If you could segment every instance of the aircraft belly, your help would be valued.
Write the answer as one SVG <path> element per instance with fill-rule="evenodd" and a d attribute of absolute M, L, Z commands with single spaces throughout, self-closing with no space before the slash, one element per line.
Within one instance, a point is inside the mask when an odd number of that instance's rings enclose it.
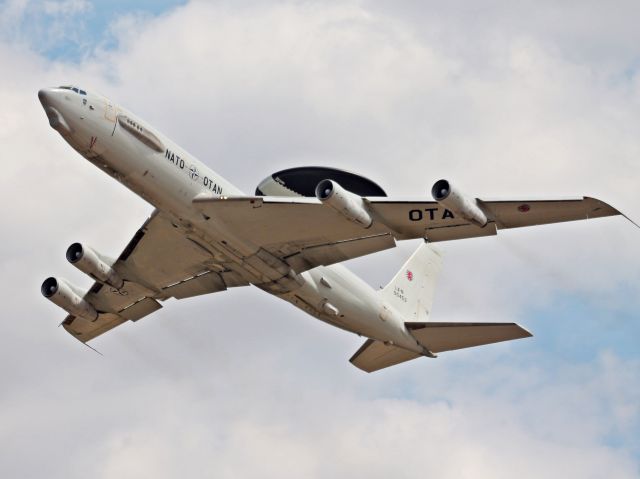
<path fill-rule="evenodd" d="M 248 282 L 268 292 L 278 295 L 299 289 L 304 282 L 284 261 L 265 250 L 247 242 L 240 241 L 227 230 L 222 224 L 211 221 L 205 221 L 191 222 L 171 215 L 174 226 L 181 230 L 182 234 L 211 256 L 211 263 L 221 265 L 231 270 Z"/>
<path fill-rule="evenodd" d="M 216 217 L 215 210 L 204 215 L 194 207 L 191 200 L 203 191 L 196 175 L 188 176 L 188 165 L 167 160 L 166 154 L 149 149 L 127 133 L 115 127 L 114 134 L 107 139 L 104 155 L 84 155 L 171 218 L 175 226 L 181 229 L 184 235 L 209 252 L 213 270 L 213 263 L 270 293 L 281 297 L 311 315 L 334 326 L 374 339 L 394 342 L 401 341 L 402 335 L 399 325 L 380 314 L 381 304 L 378 295 L 365 283 L 341 266 L 319 267 L 298 275 L 278 254 L 273 254 L 252 241 L 252 237 L 237 235 L 229 224 Z M 178 149 L 165 139 L 168 149 Z"/>
<path fill-rule="evenodd" d="M 337 265 L 326 267 L 318 267 L 302 274 L 305 284 L 296 291 L 278 296 L 316 318 L 336 327 L 370 338 L 392 343 L 411 348 L 415 346 L 415 342 L 406 331 L 402 321 L 396 321 L 397 318 L 382 317 L 380 313 L 382 306 L 380 299 L 373 289 L 344 267 Z"/>

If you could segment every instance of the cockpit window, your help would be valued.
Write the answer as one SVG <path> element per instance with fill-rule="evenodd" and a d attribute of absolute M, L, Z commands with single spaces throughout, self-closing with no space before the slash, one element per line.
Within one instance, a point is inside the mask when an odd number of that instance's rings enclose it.
<path fill-rule="evenodd" d="M 70 86 L 64 85 L 65 86 L 60 86 L 57 88 L 63 89 L 70 90 L 75 92 L 81 95 L 85 95 L 87 94 L 85 90 L 79 89 L 79 88 L 74 86 Z"/>

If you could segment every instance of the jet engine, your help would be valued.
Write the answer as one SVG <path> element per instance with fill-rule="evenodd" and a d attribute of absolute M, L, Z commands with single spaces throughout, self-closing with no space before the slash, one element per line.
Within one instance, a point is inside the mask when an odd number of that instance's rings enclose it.
<path fill-rule="evenodd" d="M 488 220 L 485 214 L 480 208 L 476 199 L 470 198 L 465 195 L 446 180 L 442 179 L 434 184 L 431 191 L 434 199 L 443 206 L 480 227 L 484 227 L 487 224 Z"/>
<path fill-rule="evenodd" d="M 326 179 L 318 183 L 315 190 L 316 197 L 324 204 L 329 205 L 349 220 L 356 223 L 365 228 L 370 227 L 373 221 L 369 213 L 366 208 L 363 198 L 343 188 L 336 182 L 332 180 Z"/>
<path fill-rule="evenodd" d="M 88 302 L 81 297 L 72 286 L 65 281 L 54 277 L 49 277 L 43 283 L 41 287 L 42 295 L 72 315 L 91 321 L 97 320 L 98 315 L 96 309 Z"/>
<path fill-rule="evenodd" d="M 67 260 L 81 271 L 87 274 L 99 282 L 104 283 L 116 289 L 120 290 L 124 284 L 123 280 L 114 269 L 101 258 L 99 254 L 92 249 L 79 243 L 74 243 L 67 249 L 66 256 Z"/>

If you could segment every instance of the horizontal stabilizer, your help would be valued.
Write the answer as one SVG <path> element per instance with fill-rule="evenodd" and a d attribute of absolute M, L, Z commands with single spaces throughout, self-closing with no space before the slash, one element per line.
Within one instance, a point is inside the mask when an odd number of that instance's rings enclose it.
<path fill-rule="evenodd" d="M 517 339 L 531 337 L 531 333 L 515 323 L 480 323 L 424 322 L 407 322 L 405 324 L 417 341 L 432 353 L 436 353 Z"/>
<path fill-rule="evenodd" d="M 368 339 L 362 346 L 351 358 L 350 362 L 360 369 L 366 372 L 372 372 L 407 361 L 420 357 L 422 355 L 391 345 L 386 345 L 382 342 L 376 340 Z"/>

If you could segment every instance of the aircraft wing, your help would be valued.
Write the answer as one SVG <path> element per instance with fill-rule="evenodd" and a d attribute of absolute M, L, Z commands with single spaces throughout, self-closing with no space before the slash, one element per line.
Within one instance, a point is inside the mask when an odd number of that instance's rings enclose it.
<path fill-rule="evenodd" d="M 479 201 L 489 221 L 483 228 L 473 224 L 434 201 L 414 200 L 397 200 L 386 198 L 364 198 L 364 202 L 373 219 L 371 226 L 366 228 L 349 220 L 336 210 L 312 197 L 197 197 L 193 204 L 214 224 L 223 224 L 236 234 L 284 260 L 298 272 L 321 265 L 327 265 L 393 247 L 396 240 L 424 238 L 431 242 L 495 235 L 499 229 L 520 227 L 617 215 L 622 213 L 602 201 L 589 197 L 571 199 L 537 200 Z"/>
<path fill-rule="evenodd" d="M 179 299 L 226 290 L 229 287 L 248 285 L 246 281 L 222 261 L 216 262 L 214 255 L 202 244 L 173 225 L 171 221 L 156 210 L 137 232 L 112 266 L 125 281 L 124 286 L 119 290 L 96 281 L 84 297 L 100 313 L 95 321 L 89 321 L 69 315 L 62 324 L 65 329 L 82 342 L 88 341 L 128 320 L 135 321 L 161 308 L 160 302 L 171 297 Z"/>

